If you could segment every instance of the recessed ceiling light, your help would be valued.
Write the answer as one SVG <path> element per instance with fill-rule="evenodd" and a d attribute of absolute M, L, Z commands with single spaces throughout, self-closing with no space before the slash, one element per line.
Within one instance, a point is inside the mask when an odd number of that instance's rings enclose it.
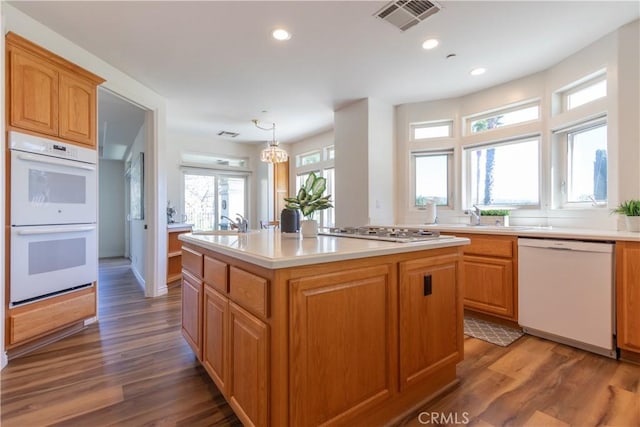
<path fill-rule="evenodd" d="M 438 46 L 439 44 L 439 40 L 435 39 L 429 39 L 425 41 L 424 41 L 422 45 L 423 49 L 428 50 L 432 49 Z"/>
<path fill-rule="evenodd" d="M 486 71 L 486 69 L 481 67 L 479 67 L 471 70 L 470 73 L 472 76 L 476 76 L 484 74 Z"/>
<path fill-rule="evenodd" d="M 291 38 L 291 34 L 286 30 L 280 28 L 273 31 L 272 35 L 276 40 L 283 41 L 288 40 Z"/>

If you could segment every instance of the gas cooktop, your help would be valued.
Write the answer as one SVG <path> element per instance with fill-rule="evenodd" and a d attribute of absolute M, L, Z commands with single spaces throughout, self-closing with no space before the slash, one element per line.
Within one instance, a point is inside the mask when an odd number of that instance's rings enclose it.
<path fill-rule="evenodd" d="M 363 227 L 346 227 L 324 228 L 320 230 L 318 234 L 323 235 L 383 241 L 406 243 L 437 239 L 453 236 L 440 236 L 439 231 L 433 231 L 416 228 L 404 228 L 382 227 L 365 226 Z"/>

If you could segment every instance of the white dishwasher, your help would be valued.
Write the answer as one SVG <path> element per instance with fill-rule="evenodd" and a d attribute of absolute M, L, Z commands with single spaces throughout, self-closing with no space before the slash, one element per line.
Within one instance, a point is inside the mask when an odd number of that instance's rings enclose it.
<path fill-rule="evenodd" d="M 519 322 L 526 333 L 538 336 L 610 357 L 616 358 L 614 339 L 614 303 L 613 270 L 614 244 L 565 240 L 519 238 L 518 243 L 518 298 Z"/>

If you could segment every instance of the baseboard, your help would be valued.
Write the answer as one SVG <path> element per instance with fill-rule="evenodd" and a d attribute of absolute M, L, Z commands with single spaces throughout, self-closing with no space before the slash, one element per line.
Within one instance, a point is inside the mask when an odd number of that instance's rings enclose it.
<path fill-rule="evenodd" d="M 134 276 L 138 282 L 141 287 L 142 287 L 143 291 L 146 289 L 145 284 L 145 280 L 135 268 L 131 267 L 131 271 L 133 272 Z"/>
<path fill-rule="evenodd" d="M 8 362 L 8 358 L 6 352 L 2 352 L 0 359 L 0 370 L 7 366 Z"/>
<path fill-rule="evenodd" d="M 167 285 L 163 285 L 163 286 L 156 288 L 156 295 L 154 296 L 161 296 L 167 294 L 169 289 Z"/>

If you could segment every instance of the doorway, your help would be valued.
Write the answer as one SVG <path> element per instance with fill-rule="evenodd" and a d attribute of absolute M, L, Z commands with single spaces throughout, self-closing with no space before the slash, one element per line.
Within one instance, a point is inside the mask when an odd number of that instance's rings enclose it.
<path fill-rule="evenodd" d="M 145 178 L 144 157 L 147 138 L 145 134 L 147 111 L 135 104 L 103 88 L 99 88 L 98 93 L 99 188 L 99 258 L 128 258 L 131 262 L 131 269 L 141 287 L 145 289 L 145 274 L 147 261 L 146 250 L 145 196 L 145 185 L 149 180 Z"/>

